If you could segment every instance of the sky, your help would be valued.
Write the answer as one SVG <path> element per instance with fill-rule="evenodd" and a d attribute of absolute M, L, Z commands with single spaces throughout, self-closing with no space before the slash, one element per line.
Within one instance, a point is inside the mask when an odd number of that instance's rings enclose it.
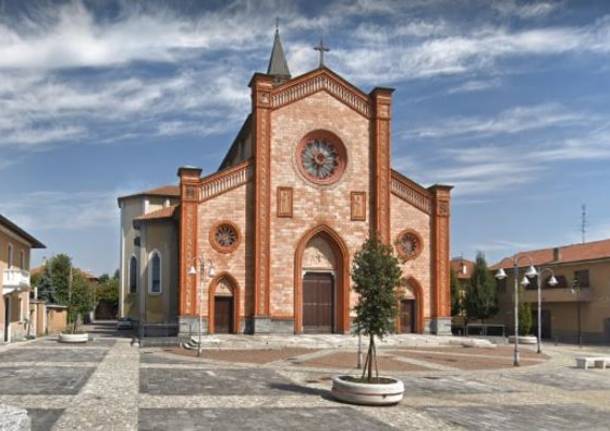
<path fill-rule="evenodd" d="M 453 184 L 451 255 L 472 258 L 480 249 L 491 263 L 516 251 L 581 242 L 581 205 L 587 207 L 586 240 L 610 238 L 610 1 L 425 0 L 401 1 L 375 0 L 315 1 L 0 1 L 0 212 L 44 242 L 48 249 L 33 252 L 34 266 L 44 257 L 63 252 L 72 256 L 76 265 L 96 273 L 113 272 L 118 266 L 120 220 L 116 197 L 177 181 L 176 167 L 187 164 L 200 166 L 208 174 L 215 171 L 250 109 L 248 82 L 254 72 L 265 72 L 271 50 L 276 16 L 292 76 L 317 68 L 317 54 L 312 48 L 322 37 L 331 50 L 326 56 L 326 65 L 368 93 L 374 86 L 394 87 L 392 140 L 393 168 L 426 186 L 436 183 Z"/>

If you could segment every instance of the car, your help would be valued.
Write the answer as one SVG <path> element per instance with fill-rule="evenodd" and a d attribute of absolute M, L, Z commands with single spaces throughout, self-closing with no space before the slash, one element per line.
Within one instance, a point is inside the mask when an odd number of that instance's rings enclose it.
<path fill-rule="evenodd" d="M 134 328 L 134 321 L 132 318 L 126 317 L 122 317 L 124 318 L 119 318 L 117 322 L 117 330 L 121 330 L 132 329 Z"/>

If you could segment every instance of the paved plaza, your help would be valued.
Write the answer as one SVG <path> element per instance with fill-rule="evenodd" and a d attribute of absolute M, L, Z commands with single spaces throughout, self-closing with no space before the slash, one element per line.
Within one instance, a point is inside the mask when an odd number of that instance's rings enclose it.
<path fill-rule="evenodd" d="M 413 342 L 395 340 L 379 349 L 384 370 L 404 381 L 407 391 L 401 405 L 383 408 L 357 407 L 334 401 L 329 394 L 330 378 L 337 373 L 355 373 L 356 354 L 351 341 L 329 348 L 327 339 L 316 344 L 310 337 L 304 347 L 281 347 L 277 339 L 265 348 L 242 339 L 217 340 L 216 345 L 208 345 L 201 359 L 188 351 L 169 348 L 138 348 L 129 337 L 119 336 L 111 331 L 98 331 L 93 342 L 79 346 L 62 345 L 49 338 L 0 347 L 0 403 L 28 409 L 34 430 L 236 430 L 259 429 L 272 430 L 295 429 L 389 430 L 393 429 L 554 430 L 604 430 L 610 427 L 610 370 L 576 370 L 573 358 L 584 351 L 572 346 L 545 346 L 546 355 L 541 356 L 530 350 L 523 351 L 521 368 L 511 367 L 511 346 L 499 346 L 493 349 L 479 347 L 441 346 L 430 342 L 431 337 L 415 337 Z M 597 348 L 592 350 L 610 353 L 610 349 Z"/>

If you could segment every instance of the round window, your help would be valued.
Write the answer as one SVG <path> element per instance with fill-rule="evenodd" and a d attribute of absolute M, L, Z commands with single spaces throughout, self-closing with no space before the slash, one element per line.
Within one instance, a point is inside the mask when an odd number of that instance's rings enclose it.
<path fill-rule="evenodd" d="M 210 244 L 218 251 L 224 253 L 230 252 L 236 249 L 239 244 L 240 236 L 238 228 L 233 223 L 224 221 L 216 223 L 210 231 Z"/>
<path fill-rule="evenodd" d="M 413 259 L 417 257 L 421 252 L 423 247 L 423 242 L 420 235 L 413 230 L 407 229 L 399 234 L 396 243 L 396 247 L 399 255 L 405 259 Z"/>
<path fill-rule="evenodd" d="M 318 184 L 331 184 L 337 181 L 341 176 L 345 169 L 347 160 L 345 148 L 341 142 L 334 134 L 324 131 L 317 131 L 308 134 L 302 139 L 297 148 L 297 165 L 302 175 L 309 180 Z"/>

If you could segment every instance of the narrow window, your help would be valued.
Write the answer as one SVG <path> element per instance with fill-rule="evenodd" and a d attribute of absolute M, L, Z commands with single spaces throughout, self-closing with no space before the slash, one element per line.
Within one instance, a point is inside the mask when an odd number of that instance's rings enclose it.
<path fill-rule="evenodd" d="M 155 251 L 152 254 L 150 261 L 150 293 L 157 294 L 161 293 L 161 259 L 159 253 Z"/>
<path fill-rule="evenodd" d="M 583 288 L 587 288 L 590 287 L 589 272 L 589 270 L 578 270 L 574 272 L 574 278 L 576 281 L 579 287 Z"/>
<path fill-rule="evenodd" d="M 8 246 L 8 257 L 7 261 L 8 267 L 10 270 L 13 266 L 13 245 L 9 243 Z"/>
<path fill-rule="evenodd" d="M 21 250 L 20 255 L 20 267 L 22 270 L 26 270 L 25 253 L 23 250 Z"/>
<path fill-rule="evenodd" d="M 137 260 L 135 256 L 131 256 L 129 266 L 129 292 L 134 294 L 137 290 L 137 276 L 138 278 L 137 270 L 138 272 L 137 265 Z"/>

